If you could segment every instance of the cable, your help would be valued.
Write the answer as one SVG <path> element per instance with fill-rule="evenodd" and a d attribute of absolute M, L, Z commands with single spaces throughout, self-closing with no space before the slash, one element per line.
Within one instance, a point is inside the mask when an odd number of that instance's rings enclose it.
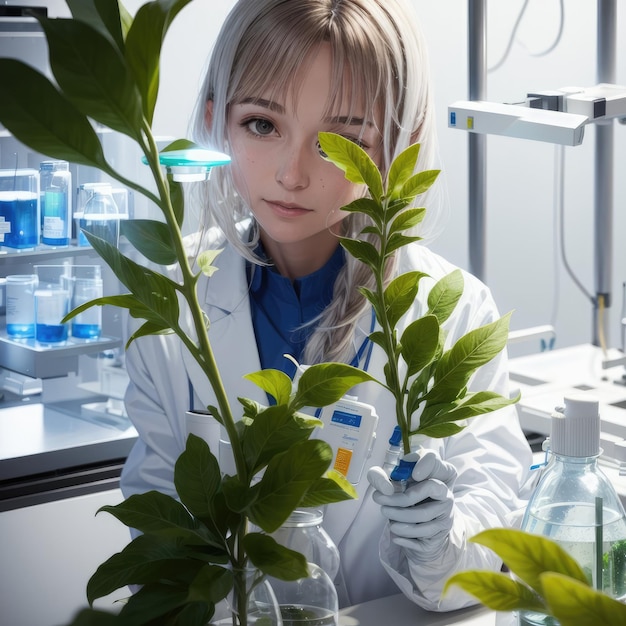
<path fill-rule="evenodd" d="M 557 201 L 560 221 L 560 230 L 559 245 L 563 264 L 567 272 L 575 284 L 592 303 L 595 304 L 593 296 L 586 290 L 584 286 L 574 273 L 570 266 L 566 256 L 565 247 L 564 220 L 564 146 L 558 145 L 556 149 L 557 160 L 555 170 L 555 180 L 558 180 L 559 186 L 559 196 Z"/>
<path fill-rule="evenodd" d="M 494 72 L 502 66 L 508 57 L 510 53 L 518 31 L 519 27 L 528 7 L 529 0 L 525 0 L 520 10 L 516 19 L 503 55 L 498 62 L 486 70 L 489 72 Z M 559 28 L 557 34 L 553 43 L 544 50 L 540 52 L 536 53 L 529 52 L 527 47 L 522 42 L 521 44 L 530 56 L 538 57 L 547 55 L 555 49 L 561 40 L 564 28 L 564 0 L 559 0 L 560 17 L 559 20 Z"/>

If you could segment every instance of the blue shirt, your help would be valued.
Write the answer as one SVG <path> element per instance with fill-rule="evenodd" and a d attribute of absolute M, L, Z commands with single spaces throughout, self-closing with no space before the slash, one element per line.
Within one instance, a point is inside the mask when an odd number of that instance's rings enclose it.
<path fill-rule="evenodd" d="M 253 325 L 262 369 L 277 369 L 287 373 L 292 379 L 295 373 L 295 365 L 282 355 L 290 354 L 300 363 L 306 341 L 314 330 L 317 324 L 301 327 L 319 315 L 332 300 L 335 280 L 345 261 L 344 249 L 339 245 L 329 260 L 323 267 L 311 274 L 298 279 L 292 280 L 279 274 L 272 266 L 255 266 L 250 283 L 250 299 Z"/>

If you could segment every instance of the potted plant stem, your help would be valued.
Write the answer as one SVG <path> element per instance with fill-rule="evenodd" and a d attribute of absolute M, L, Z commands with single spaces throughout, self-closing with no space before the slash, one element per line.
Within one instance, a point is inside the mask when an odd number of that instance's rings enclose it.
<path fill-rule="evenodd" d="M 113 305 L 144 321 L 129 339 L 129 343 L 151 334 L 174 333 L 202 368 L 217 397 L 217 405 L 206 408 L 228 433 L 236 467 L 235 475 L 223 475 L 216 457 L 205 442 L 191 434 L 174 470 L 178 500 L 154 491 L 130 497 L 121 504 L 103 509 L 142 533 L 122 551 L 103 564 L 88 583 L 89 602 L 128 584 L 142 584 L 116 616 L 85 609 L 74 623 L 206 624 L 218 603 L 234 589 L 240 594 L 239 606 L 246 607 L 245 568 L 251 565 L 266 574 L 290 581 L 308 575 L 304 556 L 279 545 L 269 535 L 298 507 L 319 506 L 355 496 L 353 488 L 340 473 L 329 469 L 332 451 L 326 442 L 310 438 L 320 422 L 301 412 L 304 408 L 331 405 L 359 383 L 381 384 L 393 395 L 405 453 L 410 451 L 412 435 L 450 436 L 462 430 L 464 420 L 502 407 L 516 401 L 490 392 L 469 393 L 466 388 L 474 371 L 502 351 L 508 335 L 508 316 L 467 334 L 446 350 L 443 326 L 464 291 L 460 271 L 443 278 L 430 292 L 427 315 L 411 323 L 399 338 L 395 327 L 416 298 L 422 273 L 414 272 L 386 280 L 386 268 L 399 249 L 420 239 L 408 233 L 422 220 L 426 209 L 411 207 L 416 198 L 430 187 L 438 172 L 415 173 L 419 146 L 413 145 L 395 159 L 385 179 L 366 153 L 353 143 L 337 135 L 320 133 L 321 148 L 352 182 L 366 185 L 370 194 L 343 209 L 365 213 L 371 220 L 366 232 L 377 235 L 378 246 L 359 239 L 341 239 L 345 250 L 368 266 L 376 278 L 376 290 L 361 290 L 374 309 L 378 326 L 369 338 L 388 357 L 384 381 L 343 363 L 323 363 L 306 368 L 295 388 L 286 374 L 268 369 L 247 376 L 276 401 L 268 408 L 242 398 L 239 419 L 228 402 L 210 344 L 210 328 L 197 299 L 196 286 L 201 274 L 191 267 L 181 230 L 184 218 L 183 190 L 164 169 L 151 126 L 158 92 L 160 51 L 164 37 L 175 16 L 191 0 L 157 0 L 145 3 L 132 18 L 120 3 L 94 0 L 67 0 L 72 19 L 38 18 L 47 39 L 56 85 L 31 67 L 12 59 L 0 59 L 0 80 L 14 87 L 0 99 L 0 120 L 17 139 L 40 154 L 96 168 L 150 200 L 161 211 L 162 220 L 124 220 L 121 233 L 152 266 L 177 265 L 177 279 L 138 263 L 107 242 L 86 232 L 89 242 L 129 292 L 92 301 L 72 311 L 67 319 L 92 306 Z M 139 146 L 157 187 L 154 193 L 113 168 L 105 157 L 93 122 L 130 137 Z M 216 250 L 200 253 L 198 264 L 210 277 Z M 181 301 L 194 322 L 191 334 L 181 324 Z M 167 151 L 191 147 L 190 141 L 180 140 L 168 145 Z M 242 626 L 248 624 L 244 607 L 232 618 Z M 263 532 L 249 532 L 249 521 Z"/>

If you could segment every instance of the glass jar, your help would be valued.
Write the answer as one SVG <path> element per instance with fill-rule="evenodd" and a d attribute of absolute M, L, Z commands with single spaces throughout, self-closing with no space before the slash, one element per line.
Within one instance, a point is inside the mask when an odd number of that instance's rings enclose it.
<path fill-rule="evenodd" d="M 322 526 L 323 514 L 321 510 L 313 509 L 295 510 L 281 527 L 270 535 L 280 544 L 304 555 L 308 563 L 310 576 L 294 581 L 284 581 L 269 577 L 269 581 L 281 608 L 283 626 L 297 626 L 301 624 L 320 626 L 338 626 L 338 598 L 334 580 L 339 570 L 339 553 L 337 547 Z"/>
<path fill-rule="evenodd" d="M 81 229 L 106 241 L 117 248 L 119 239 L 120 215 L 118 209 L 113 197 L 111 185 L 106 184 L 93 187 L 91 196 L 84 206 L 84 210 L 79 222 Z"/>

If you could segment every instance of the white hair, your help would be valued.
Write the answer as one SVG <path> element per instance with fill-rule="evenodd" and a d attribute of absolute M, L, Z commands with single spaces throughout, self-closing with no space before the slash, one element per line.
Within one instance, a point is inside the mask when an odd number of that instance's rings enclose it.
<path fill-rule="evenodd" d="M 419 26 L 408 0 L 238 0 L 228 16 L 215 43 L 194 115 L 192 134 L 198 144 L 228 153 L 227 115 L 229 103 L 272 89 L 281 96 L 298 93 L 293 77 L 321 43 L 330 43 L 333 68 L 330 110 L 344 102 L 366 104 L 365 119 L 379 119 L 381 124 L 383 174 L 387 171 L 394 157 L 413 143 L 421 143 L 417 171 L 434 168 L 436 153 L 435 123 L 427 54 Z M 304 362 L 309 364 L 328 360 L 349 361 L 354 355 L 353 337 L 355 325 L 369 305 L 357 288 L 361 286 L 374 286 L 370 270 L 347 254 L 346 263 L 336 279 L 333 300 L 316 321 L 316 327 L 305 347 Z M 261 262 L 253 254 L 259 235 L 254 218 L 251 239 L 243 241 L 237 224 L 252 217 L 250 209 L 236 192 L 230 166 L 213 170 L 210 181 L 193 188 L 192 199 L 202 206 L 203 228 L 218 226 L 244 257 L 255 263 Z M 368 238 L 372 235 L 359 235 L 369 221 L 362 214 L 351 214 L 343 220 L 344 236 Z M 418 233 L 424 239 L 433 238 L 443 211 L 432 212 L 430 207 Z M 212 102 L 211 125 L 206 123 L 206 104 Z M 418 198 L 419 204 L 426 205 L 426 194 Z M 390 263 L 389 276 L 394 271 Z"/>

